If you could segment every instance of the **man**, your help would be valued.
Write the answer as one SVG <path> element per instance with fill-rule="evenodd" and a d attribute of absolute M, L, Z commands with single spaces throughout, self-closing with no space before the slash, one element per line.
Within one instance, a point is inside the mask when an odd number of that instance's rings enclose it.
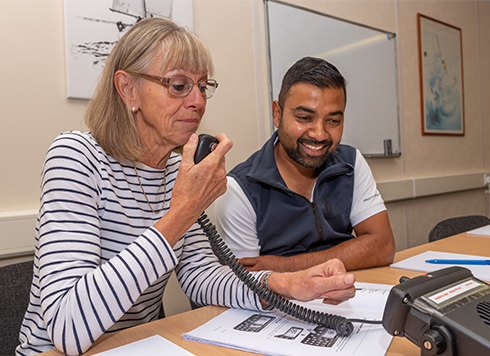
<path fill-rule="evenodd" d="M 278 128 L 269 141 L 246 161 L 236 166 L 228 175 L 228 192 L 216 201 L 217 228 L 222 237 L 234 253 L 249 270 L 297 271 L 313 266 L 332 258 L 339 258 L 349 270 L 392 264 L 395 251 L 395 244 L 385 206 L 367 163 L 358 150 L 347 145 L 339 145 L 342 137 L 346 97 L 346 87 L 345 80 L 336 67 L 322 59 L 307 57 L 295 63 L 287 72 L 283 80 L 278 100 L 272 103 L 274 125 Z"/>

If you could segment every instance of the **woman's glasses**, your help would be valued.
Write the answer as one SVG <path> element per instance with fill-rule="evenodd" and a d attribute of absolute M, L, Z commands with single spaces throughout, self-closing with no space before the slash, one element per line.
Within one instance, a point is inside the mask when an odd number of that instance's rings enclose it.
<path fill-rule="evenodd" d="M 179 98 L 185 97 L 191 92 L 194 85 L 198 85 L 197 86 L 201 94 L 204 99 L 210 99 L 214 94 L 218 85 L 217 81 L 213 79 L 202 80 L 196 83 L 191 79 L 187 77 L 179 75 L 173 76 L 169 78 L 160 77 L 147 74 L 137 74 L 145 79 L 153 81 L 167 88 L 169 95 Z"/>

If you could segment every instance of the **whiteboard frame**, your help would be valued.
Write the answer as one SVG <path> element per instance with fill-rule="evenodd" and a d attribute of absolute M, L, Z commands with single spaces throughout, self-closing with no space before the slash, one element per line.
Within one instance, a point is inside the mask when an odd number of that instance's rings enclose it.
<path fill-rule="evenodd" d="M 355 26 L 357 26 L 391 36 L 394 40 L 397 34 L 370 26 L 358 23 L 331 15 L 323 13 L 319 11 L 293 4 L 288 3 L 278 0 L 263 0 L 264 6 L 264 12 L 266 43 L 267 73 L 267 77 L 268 91 L 270 103 L 274 100 L 273 75 L 272 65 L 270 17 L 269 3 L 274 3 L 310 13 Z M 363 156 L 371 158 L 392 157 L 397 157 L 401 156 L 401 144 L 400 121 L 398 90 L 398 78 L 397 59 L 396 42 L 394 42 L 393 61 L 395 81 L 393 85 L 396 107 L 392 110 L 396 112 L 396 133 L 391 137 L 397 140 L 395 149 L 392 148 L 392 140 L 384 140 L 383 145 L 383 150 L 379 152 L 365 152 L 365 150 L 360 149 Z M 272 116 L 271 105 L 269 106 L 270 116 L 270 121 L 271 133 L 276 129 L 273 123 Z M 277 92 L 280 92 L 278 87 Z"/>

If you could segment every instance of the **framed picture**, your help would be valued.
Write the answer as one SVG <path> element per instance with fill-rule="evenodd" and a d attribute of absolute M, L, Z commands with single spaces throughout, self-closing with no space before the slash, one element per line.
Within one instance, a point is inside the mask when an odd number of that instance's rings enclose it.
<path fill-rule="evenodd" d="M 461 29 L 423 15 L 417 14 L 418 28 L 419 52 L 420 84 L 422 124 L 422 135 L 464 135 L 464 104 L 463 81 L 462 48 L 462 38 Z"/>
<path fill-rule="evenodd" d="M 119 39 L 137 22 L 147 17 L 160 17 L 170 19 L 182 26 L 193 29 L 193 5 L 192 0 L 64 0 L 65 45 L 67 94 L 68 98 L 87 99 L 91 97 L 101 71 L 110 52 Z"/>

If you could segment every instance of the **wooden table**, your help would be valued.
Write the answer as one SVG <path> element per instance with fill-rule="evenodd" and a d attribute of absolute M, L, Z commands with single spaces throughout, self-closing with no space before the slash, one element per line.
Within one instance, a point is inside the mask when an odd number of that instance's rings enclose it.
<path fill-rule="evenodd" d="M 153 335 L 158 334 L 194 354 L 199 356 L 204 355 L 218 356 L 233 355 L 256 355 L 247 352 L 189 341 L 182 339 L 182 334 L 190 331 L 200 326 L 228 309 L 226 308 L 209 306 L 176 315 L 150 323 L 100 337 L 84 355 L 91 355 L 142 339 Z M 402 260 L 429 250 L 436 251 L 490 256 L 490 237 L 470 235 L 465 233 L 398 252 L 395 256 L 395 263 Z M 420 272 L 386 267 L 353 271 L 358 282 L 389 284 L 397 285 L 401 276 L 414 277 L 421 274 Z M 420 356 L 420 349 L 405 338 L 399 338 L 395 337 L 386 355 L 393 356 Z M 63 355 L 59 350 L 52 350 L 41 354 L 45 356 Z"/>

